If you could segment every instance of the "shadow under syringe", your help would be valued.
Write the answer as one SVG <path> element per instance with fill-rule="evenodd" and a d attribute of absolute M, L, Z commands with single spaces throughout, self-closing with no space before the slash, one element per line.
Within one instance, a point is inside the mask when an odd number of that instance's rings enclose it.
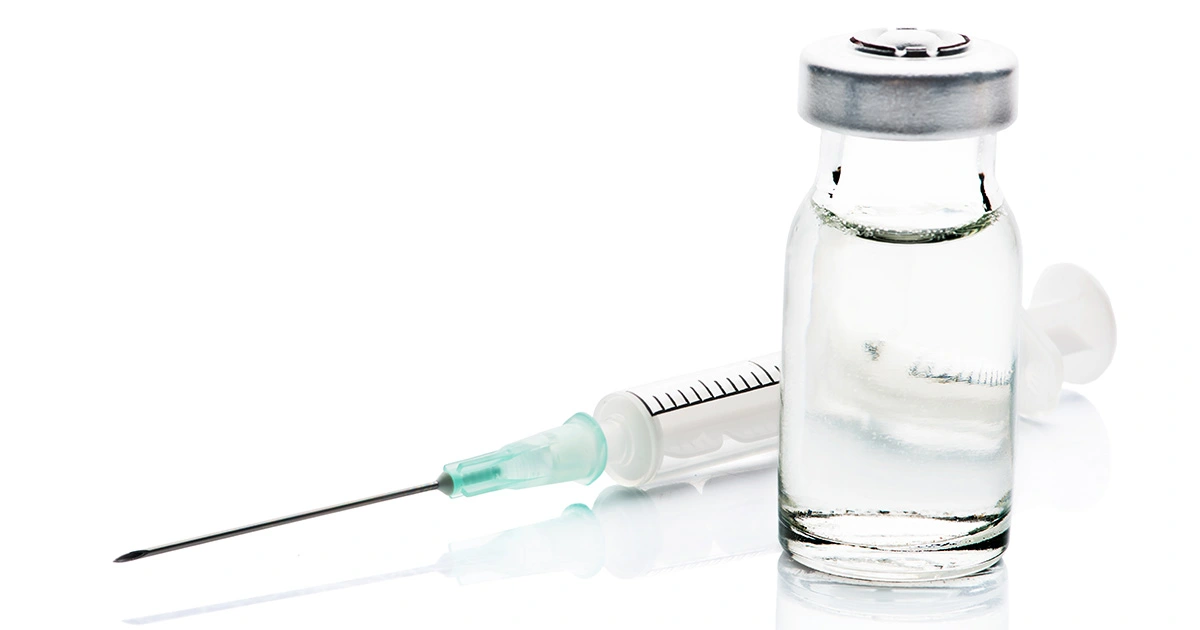
<path fill-rule="evenodd" d="M 591 508 L 580 504 L 568 506 L 559 517 L 474 540 L 450 544 L 448 552 L 431 565 L 126 620 L 130 624 L 147 624 L 382 582 L 420 574 L 438 573 L 465 584 L 540 574 L 569 573 L 586 579 L 604 570 L 617 578 L 635 578 L 666 570 L 724 562 L 750 555 L 778 552 L 776 471 L 772 467 L 643 490 L 616 486 L 603 490 Z M 1058 408 L 1042 421 L 1020 419 L 1016 426 L 1016 500 L 1021 506 L 1075 509 L 1089 505 L 1100 497 L 1108 480 L 1108 439 L 1098 412 L 1084 397 L 1072 392 L 1063 392 Z M 817 591 L 829 588 L 823 575 L 801 571 L 791 575 L 791 581 L 814 585 Z M 854 593 L 870 596 L 891 590 L 840 588 L 842 598 Z M 901 593 L 907 598 L 920 592 L 909 588 Z"/>
<path fill-rule="evenodd" d="M 1063 391 L 1053 412 L 1041 419 L 1020 418 L 1015 426 L 1014 444 L 1015 458 L 1014 503 L 1020 510 L 1037 509 L 1076 511 L 1086 509 L 1097 503 L 1108 486 L 1110 471 L 1110 448 L 1108 435 L 1100 414 L 1087 398 L 1073 391 Z"/>
<path fill-rule="evenodd" d="M 584 579 L 605 570 L 617 578 L 635 578 L 666 570 L 716 563 L 756 554 L 778 552 L 775 468 L 766 468 L 689 483 L 679 483 L 645 490 L 615 486 L 602 491 L 591 508 L 580 504 L 568 506 L 559 517 L 481 538 L 449 545 L 449 550 L 432 565 L 126 620 L 129 624 L 147 624 L 387 581 L 420 574 L 438 573 L 465 584 L 532 575 L 568 572 Z"/>

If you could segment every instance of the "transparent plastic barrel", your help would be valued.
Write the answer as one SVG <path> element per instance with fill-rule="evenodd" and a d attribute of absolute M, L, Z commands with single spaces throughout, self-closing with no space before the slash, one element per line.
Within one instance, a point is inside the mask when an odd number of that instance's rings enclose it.
<path fill-rule="evenodd" d="M 776 456 L 778 429 L 780 369 L 777 353 L 754 359 L 613 393 L 600 400 L 594 414 L 608 441 L 608 461 L 606 471 L 617 483 L 633 486 L 648 486 L 701 476 L 708 476 L 772 465 Z"/>

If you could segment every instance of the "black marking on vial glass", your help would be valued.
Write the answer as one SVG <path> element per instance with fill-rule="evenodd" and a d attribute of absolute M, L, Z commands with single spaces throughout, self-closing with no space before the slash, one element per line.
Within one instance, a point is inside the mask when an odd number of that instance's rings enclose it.
<path fill-rule="evenodd" d="M 720 384 L 719 380 L 715 380 L 714 382 L 718 387 L 722 394 L 722 395 L 726 395 L 727 393 L 724 389 L 722 385 Z"/>
<path fill-rule="evenodd" d="M 686 393 L 681 390 L 683 389 L 677 389 L 677 391 L 683 399 L 685 404 L 689 404 L 693 401 L 691 401 L 687 398 Z"/>
<path fill-rule="evenodd" d="M 698 380 L 700 383 L 706 390 L 709 393 L 710 397 L 715 397 L 715 395 L 708 386 L 703 380 Z"/>
<path fill-rule="evenodd" d="M 835 185 L 839 184 L 841 175 L 841 169 L 840 164 L 832 173 L 832 180 Z"/>
<path fill-rule="evenodd" d="M 666 397 L 672 402 L 673 406 L 677 406 L 678 404 L 673 397 L 670 396 L 669 392 L 663 392 Z"/>
<path fill-rule="evenodd" d="M 760 378 L 756 373 L 752 371 L 751 374 L 755 379 L 758 385 L 762 387 L 763 383 Z"/>
<path fill-rule="evenodd" d="M 737 392 L 738 390 L 736 386 L 736 385 L 732 379 L 727 377 L 727 380 L 730 384 L 733 391 Z"/>
<path fill-rule="evenodd" d="M 985 174 L 981 171 L 978 175 L 980 182 L 980 191 L 984 206 L 985 212 L 990 212 L 993 210 L 992 205 L 985 188 Z"/>
<path fill-rule="evenodd" d="M 739 375 L 739 377 L 748 389 L 751 388 L 751 387 L 744 375 Z"/>
<path fill-rule="evenodd" d="M 665 406 L 657 397 L 658 396 L 652 396 L 655 401 L 659 404 L 660 410 L 660 411 L 664 411 L 666 409 Z"/>
<path fill-rule="evenodd" d="M 697 400 L 698 401 L 703 400 L 703 397 L 698 392 L 693 385 L 689 388 L 696 394 Z"/>

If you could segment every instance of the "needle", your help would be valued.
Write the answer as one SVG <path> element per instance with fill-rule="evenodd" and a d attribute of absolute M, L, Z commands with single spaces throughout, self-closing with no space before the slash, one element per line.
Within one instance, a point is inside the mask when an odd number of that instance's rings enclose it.
<path fill-rule="evenodd" d="M 131 551 L 115 559 L 115 563 L 122 563 L 236 536 L 256 531 L 368 505 L 438 489 L 438 481 L 427 484 L 301 513 L 215 533 L 147 549 Z"/>
<path fill-rule="evenodd" d="M 507 488 L 526 488 L 575 480 L 589 483 L 599 477 L 607 462 L 607 443 L 602 429 L 595 419 L 579 412 L 562 425 L 481 455 L 445 465 L 442 472 L 435 481 L 427 484 L 203 536 L 157 547 L 132 551 L 117 558 L 113 562 L 122 563 L 311 518 L 436 489 L 450 497 L 474 496 Z"/>

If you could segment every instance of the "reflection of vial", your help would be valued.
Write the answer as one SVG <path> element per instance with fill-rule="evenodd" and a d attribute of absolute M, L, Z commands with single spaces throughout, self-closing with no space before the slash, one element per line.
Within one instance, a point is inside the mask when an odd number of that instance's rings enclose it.
<path fill-rule="evenodd" d="M 949 32 L 908 29 L 876 29 L 817 43 L 804 51 L 801 108 L 803 118 L 824 129 L 816 184 L 797 214 L 788 245 L 783 362 L 780 475 L 780 538 L 793 558 L 816 569 L 852 577 L 882 580 L 929 580 L 968 574 L 993 563 L 1005 549 L 1012 475 L 1012 426 L 1020 292 L 1020 254 L 1015 222 L 993 177 L 994 132 L 1010 124 L 1015 115 L 1015 57 L 1003 47 Z"/>
<path fill-rule="evenodd" d="M 833 576 L 811 570 L 783 558 L 778 563 L 778 580 L 776 622 L 776 630 L 810 630 L 815 627 L 830 630 L 850 630 L 859 628 L 910 630 L 914 628 L 938 628 L 958 630 L 1004 630 L 1008 628 L 1007 577 L 1005 564 L 999 563 L 970 576 L 929 582 L 885 585 Z"/>

